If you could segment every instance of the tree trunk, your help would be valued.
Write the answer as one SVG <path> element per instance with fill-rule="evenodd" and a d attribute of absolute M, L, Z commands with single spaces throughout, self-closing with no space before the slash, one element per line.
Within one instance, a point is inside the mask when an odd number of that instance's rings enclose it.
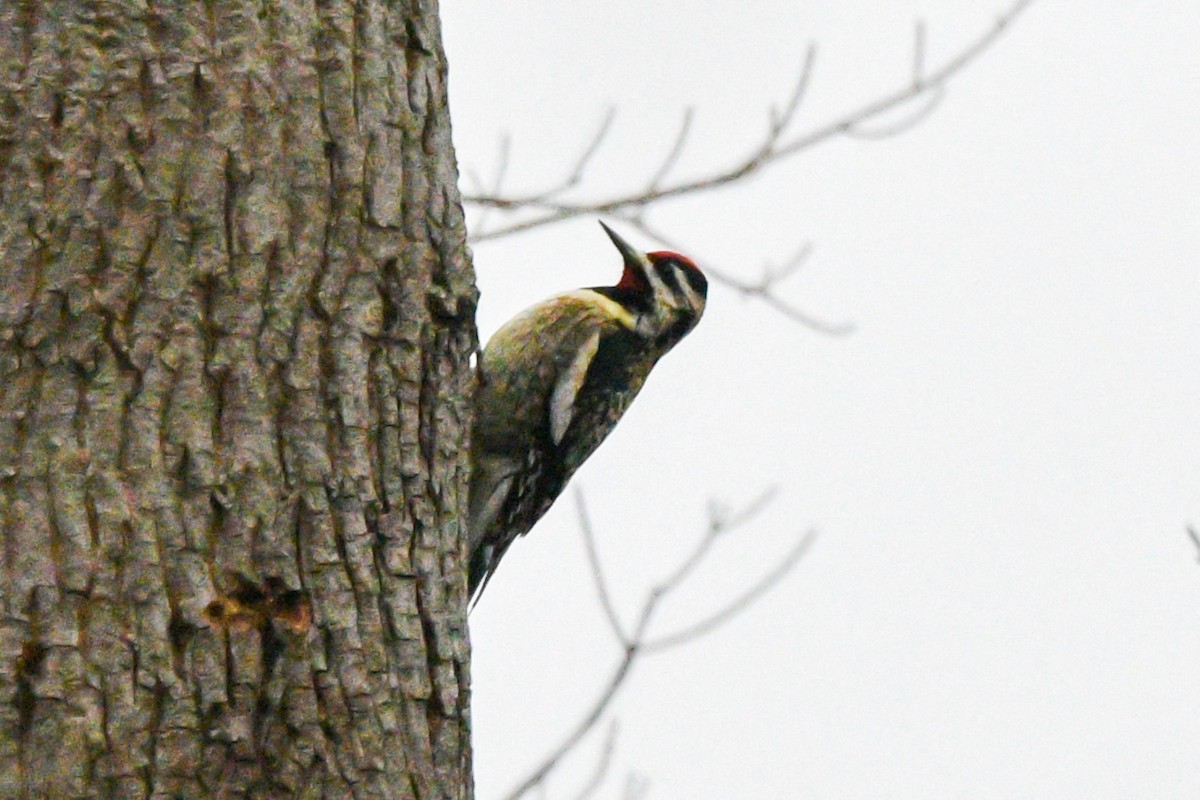
<path fill-rule="evenodd" d="M 0 0 L 0 558 L 0 798 L 463 798 L 471 795 L 463 537 L 475 293 L 456 184 L 436 2 L 412 0 Z"/>

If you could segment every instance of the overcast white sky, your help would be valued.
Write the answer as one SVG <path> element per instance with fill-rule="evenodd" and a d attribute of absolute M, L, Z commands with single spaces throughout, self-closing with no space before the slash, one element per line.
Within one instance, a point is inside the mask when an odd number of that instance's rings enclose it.
<path fill-rule="evenodd" d="M 848 338 L 820 336 L 716 285 L 703 323 L 662 363 L 619 429 L 579 473 L 622 613 L 633 615 L 644 590 L 693 544 L 712 497 L 736 506 L 775 484 L 780 497 L 755 525 L 741 531 L 660 620 L 665 631 L 714 607 L 771 564 L 809 526 L 821 531 L 811 555 L 778 591 L 711 639 L 645 661 L 615 709 L 622 722 L 612 777 L 600 797 L 616 800 L 628 772 L 646 776 L 653 800 L 900 797 L 1195 798 L 1200 792 L 1200 565 L 1184 524 L 1200 521 L 1200 157 L 1200 3 L 1042 2 L 957 82 L 932 118 L 898 139 L 828 143 L 742 186 L 664 206 L 650 217 L 698 260 L 751 278 L 811 240 L 813 259 L 781 292 L 809 312 L 858 325 Z M 800 2 L 459 0 L 443 4 L 456 145 L 462 169 L 490 173 L 501 133 L 513 136 L 510 190 L 537 189 L 563 175 L 611 104 L 619 114 L 591 173 L 597 191 L 643 181 L 669 146 L 684 108 L 696 108 L 693 137 L 678 174 L 733 162 L 762 136 L 768 107 L 785 99 L 810 39 L 820 50 L 801 130 L 898 86 L 910 69 L 913 19 L 925 17 L 932 65 L 978 34 L 1003 6 L 992 2 Z M 472 620 L 477 796 L 496 799 L 573 724 L 619 657 L 594 597 L 572 502 L 566 496 L 530 536 L 513 547 Z M 593 219 L 475 247 L 483 338 L 521 308 L 559 290 L 614 281 L 620 261 Z M 552 783 L 548 798 L 569 798 L 589 769 L 600 736 Z"/>

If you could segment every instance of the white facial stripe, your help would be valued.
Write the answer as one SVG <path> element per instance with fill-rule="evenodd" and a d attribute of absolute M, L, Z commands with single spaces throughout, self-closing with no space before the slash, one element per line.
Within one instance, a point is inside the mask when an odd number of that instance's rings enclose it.
<path fill-rule="evenodd" d="M 653 297 L 658 298 L 662 298 L 668 301 L 673 298 L 674 293 L 658 273 L 657 269 L 648 259 L 643 257 L 640 261 L 652 291 Z"/>
<path fill-rule="evenodd" d="M 680 289 L 686 301 L 688 306 L 699 312 L 704 309 L 706 300 L 704 296 L 697 292 L 689 280 L 687 275 L 683 272 L 683 268 L 676 268 Z"/>
<path fill-rule="evenodd" d="M 673 263 L 668 266 L 672 271 L 670 286 L 664 288 L 665 304 L 669 307 L 679 309 L 690 309 L 699 314 L 705 307 L 705 298 L 692 285 L 688 279 L 687 267 Z"/>

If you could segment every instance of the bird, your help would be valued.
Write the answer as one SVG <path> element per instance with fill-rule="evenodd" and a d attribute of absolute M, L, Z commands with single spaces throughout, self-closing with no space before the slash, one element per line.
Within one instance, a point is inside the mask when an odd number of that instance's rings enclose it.
<path fill-rule="evenodd" d="M 471 440 L 468 522 L 468 597 L 476 603 L 508 548 L 546 513 L 573 475 L 609 434 L 641 389 L 654 365 L 695 327 L 705 311 L 708 280 L 693 260 L 672 251 L 639 252 L 603 222 L 599 222 L 623 258 L 623 271 L 616 285 L 578 289 L 553 296 L 517 314 L 493 335 L 479 356 Z"/>

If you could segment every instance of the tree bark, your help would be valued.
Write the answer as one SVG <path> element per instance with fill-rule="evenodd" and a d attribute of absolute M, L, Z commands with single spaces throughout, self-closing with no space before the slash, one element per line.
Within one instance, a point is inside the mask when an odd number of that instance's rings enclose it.
<path fill-rule="evenodd" d="M 447 112 L 445 64 L 435 0 L 0 0 L 0 557 L 0 798 L 464 798 L 471 794 L 463 536 L 475 298 Z"/>

